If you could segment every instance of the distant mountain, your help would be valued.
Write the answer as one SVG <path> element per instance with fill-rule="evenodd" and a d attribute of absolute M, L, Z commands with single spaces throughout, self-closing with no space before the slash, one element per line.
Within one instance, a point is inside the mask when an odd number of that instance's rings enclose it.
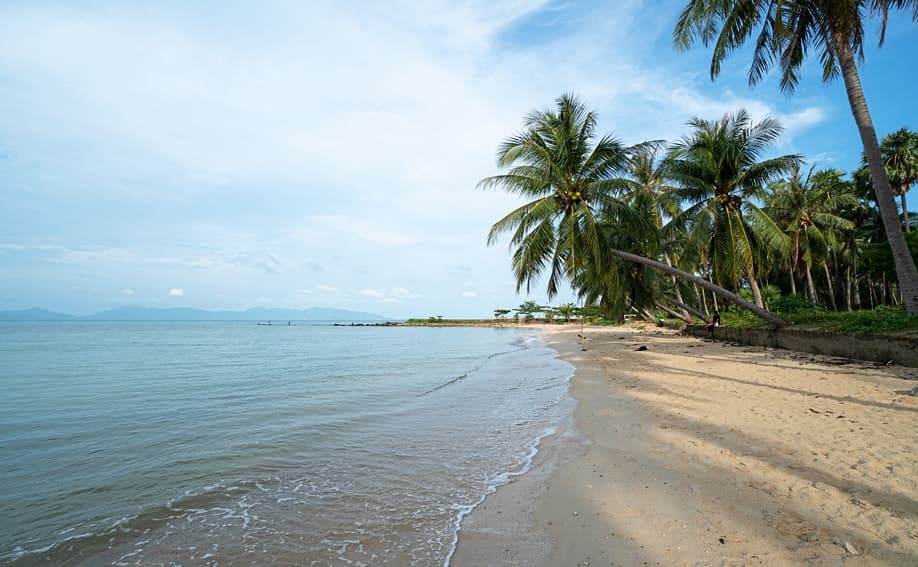
<path fill-rule="evenodd" d="M 11 321 L 56 321 L 77 320 L 78 318 L 72 315 L 54 312 L 39 308 L 30 308 L 30 309 L 10 311 L 0 311 L 0 320 Z"/>
<path fill-rule="evenodd" d="M 385 317 L 371 313 L 329 308 L 311 308 L 303 310 L 276 308 L 254 308 L 243 311 L 212 311 L 190 308 L 149 308 L 137 306 L 126 306 L 103 311 L 83 317 L 57 313 L 38 308 L 16 311 L 0 311 L 0 320 L 13 321 L 47 321 L 70 320 L 105 321 L 263 321 L 271 320 L 304 321 L 386 321 Z"/>

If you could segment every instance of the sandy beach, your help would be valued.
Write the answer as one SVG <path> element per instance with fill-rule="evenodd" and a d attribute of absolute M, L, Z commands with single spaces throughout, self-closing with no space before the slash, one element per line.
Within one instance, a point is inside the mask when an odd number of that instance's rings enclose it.
<path fill-rule="evenodd" d="M 513 565 L 588 566 L 609 565 L 918 565 L 918 398 L 906 394 L 917 385 L 918 369 L 854 362 L 786 351 L 728 345 L 679 335 L 662 329 L 586 328 L 584 342 L 578 338 L 579 328 L 547 326 L 545 340 L 577 367 L 570 391 L 577 402 L 575 421 L 544 441 L 533 469 L 501 488 L 465 519 L 452 566 Z"/>

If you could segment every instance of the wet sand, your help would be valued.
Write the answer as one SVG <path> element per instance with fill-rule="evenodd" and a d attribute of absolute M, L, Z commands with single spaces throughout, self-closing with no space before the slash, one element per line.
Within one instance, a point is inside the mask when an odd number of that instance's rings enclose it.
<path fill-rule="evenodd" d="M 918 398 L 906 393 L 918 384 L 918 369 L 891 367 L 754 347 L 732 346 L 679 335 L 654 328 L 586 328 L 584 342 L 578 338 L 579 327 L 546 326 L 546 341 L 577 367 L 570 391 L 578 403 L 574 423 L 544 441 L 532 471 L 498 490 L 465 519 L 452 566 L 513 565 L 580 566 L 615 565 L 918 565 Z"/>

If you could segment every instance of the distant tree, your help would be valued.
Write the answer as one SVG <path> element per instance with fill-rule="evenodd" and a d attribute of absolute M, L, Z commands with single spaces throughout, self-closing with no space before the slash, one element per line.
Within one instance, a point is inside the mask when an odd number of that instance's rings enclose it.
<path fill-rule="evenodd" d="M 507 314 L 511 313 L 512 310 L 508 309 L 495 309 L 494 311 L 494 315 L 496 319 L 500 319 L 507 315 Z"/>
<path fill-rule="evenodd" d="M 570 303 L 566 303 L 557 307 L 556 311 L 558 315 L 564 318 L 565 322 L 569 322 L 574 312 L 575 308 L 574 304 Z"/>
<path fill-rule="evenodd" d="M 769 185 L 770 194 L 766 196 L 766 211 L 791 239 L 791 247 L 789 257 L 790 282 L 792 294 L 796 295 L 795 277 L 801 268 L 806 277 L 807 289 L 811 301 L 817 304 L 818 298 L 812 276 L 811 267 L 825 264 L 831 251 L 839 248 L 845 232 L 853 229 L 855 224 L 839 215 L 840 211 L 856 206 L 857 200 L 850 188 L 850 184 L 842 179 L 843 173 L 839 170 L 824 170 L 813 173 L 813 167 L 806 175 L 797 165 L 788 177 Z M 831 278 L 826 281 L 831 285 Z"/>
<path fill-rule="evenodd" d="M 542 308 L 535 302 L 530 300 L 521 304 L 516 310 L 519 314 L 523 316 L 525 321 L 530 321 L 534 319 L 536 313 L 541 312 Z"/>
<path fill-rule="evenodd" d="M 913 132 L 905 127 L 890 134 L 884 136 L 880 144 L 880 149 L 884 164 L 889 177 L 893 192 L 900 197 L 901 202 L 903 223 L 906 234 L 910 231 L 906 194 L 918 179 L 918 132 Z"/>

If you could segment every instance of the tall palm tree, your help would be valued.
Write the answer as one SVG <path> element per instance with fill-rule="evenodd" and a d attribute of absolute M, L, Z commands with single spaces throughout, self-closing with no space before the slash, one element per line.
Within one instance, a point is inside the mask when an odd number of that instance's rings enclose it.
<path fill-rule="evenodd" d="M 830 251 L 839 249 L 843 231 L 853 230 L 855 224 L 839 215 L 840 211 L 857 205 L 857 198 L 848 190 L 849 184 L 842 179 L 843 173 L 838 170 L 824 170 L 813 173 L 813 167 L 805 176 L 799 166 L 793 170 L 788 178 L 769 185 L 770 194 L 766 198 L 766 211 L 782 228 L 792 241 L 790 253 L 790 270 L 792 289 L 797 271 L 802 267 L 806 277 L 808 292 L 812 301 L 817 302 L 818 298 L 814 284 L 811 269 L 816 264 L 824 265 L 828 260 Z"/>
<path fill-rule="evenodd" d="M 913 132 L 906 128 L 902 128 L 883 137 L 880 144 L 880 149 L 886 170 L 889 176 L 893 191 L 900 197 L 901 202 L 903 223 L 906 233 L 910 232 L 910 224 L 908 214 L 906 194 L 918 179 L 918 132 Z"/>
<path fill-rule="evenodd" d="M 513 256 L 513 267 L 517 280 L 517 291 L 525 285 L 528 292 L 545 268 L 549 269 L 547 292 L 549 300 L 556 294 L 562 279 L 572 280 L 583 266 L 582 255 L 599 256 L 599 236 L 595 211 L 596 207 L 625 209 L 624 204 L 613 196 L 616 191 L 612 178 L 627 168 L 629 149 L 611 136 L 605 136 L 594 143 L 597 116 L 572 95 L 564 95 L 557 100 L 557 110 L 533 111 L 524 119 L 524 131 L 505 140 L 498 149 L 498 166 L 509 169 L 506 173 L 486 178 L 479 183 L 480 187 L 500 187 L 510 192 L 533 200 L 514 210 L 495 223 L 488 236 L 488 243 L 493 244 L 501 233 L 512 231 L 511 246 L 517 246 Z M 582 259 L 578 266 L 578 253 Z"/>
<path fill-rule="evenodd" d="M 892 189 L 883 162 L 876 133 L 867 105 L 856 64 L 863 61 L 864 23 L 869 18 L 879 18 L 882 44 L 890 11 L 896 9 L 912 10 L 912 21 L 918 21 L 918 0 L 688 0 L 675 25 L 674 40 L 679 49 L 688 49 L 698 37 L 705 46 L 714 45 L 710 72 L 712 79 L 718 75 L 723 61 L 731 52 L 741 47 L 757 32 L 749 74 L 750 85 L 759 82 L 776 61 L 781 68 L 781 89 L 790 94 L 797 86 L 801 67 L 811 49 L 818 52 L 822 65 L 824 82 L 829 82 L 841 75 L 869 166 L 878 204 L 896 268 L 896 272 L 908 314 L 918 314 L 918 271 L 908 249 L 899 221 Z"/>
<path fill-rule="evenodd" d="M 512 232 L 510 247 L 516 247 L 511 260 L 519 291 L 525 284 L 527 291 L 547 268 L 549 272 L 547 287 L 549 299 L 556 294 L 563 278 L 574 283 L 589 260 L 598 261 L 602 256 L 602 242 L 597 216 L 599 212 L 624 224 L 634 234 L 650 234 L 654 229 L 652 223 L 631 211 L 616 195 L 622 185 L 613 176 L 626 171 L 630 149 L 608 135 L 594 141 L 597 117 L 572 95 L 564 95 L 556 101 L 556 109 L 535 111 L 525 118 L 523 131 L 506 139 L 498 149 L 498 165 L 507 172 L 480 180 L 479 187 L 496 187 L 531 200 L 504 216 L 493 225 L 487 241 L 492 245 L 502 233 Z M 778 325 L 786 324 L 783 320 L 726 290 L 693 275 L 650 258 L 615 249 L 607 249 L 609 254 L 691 280 L 732 302 L 745 307 L 764 319 Z"/>
<path fill-rule="evenodd" d="M 665 234 L 662 229 L 667 221 L 680 213 L 680 203 L 676 195 L 676 187 L 671 184 L 667 169 L 668 164 L 665 158 L 665 141 L 652 141 L 640 145 L 632 155 L 627 177 L 621 178 L 622 190 L 621 198 L 640 214 L 650 219 L 655 229 L 666 240 L 661 243 L 661 256 L 667 265 L 672 265 L 679 259 L 681 247 L 676 234 L 669 233 Z M 671 281 L 674 296 L 679 303 L 684 303 L 676 277 L 671 275 Z"/>
<path fill-rule="evenodd" d="M 689 207 L 673 219 L 673 224 L 686 229 L 693 245 L 705 249 L 715 277 L 719 284 L 735 286 L 744 278 L 749 283 L 756 306 L 763 306 L 762 294 L 758 284 L 757 248 L 780 249 L 786 246 L 783 232 L 751 199 L 761 197 L 767 183 L 792 169 L 802 159 L 797 155 L 788 155 L 762 160 L 761 155 L 784 129 L 777 120 L 766 118 L 754 125 L 746 110 L 740 110 L 734 115 L 729 114 L 714 122 L 694 117 L 689 123 L 695 131 L 672 146 L 668 174 L 681 185 L 676 193 Z"/>

